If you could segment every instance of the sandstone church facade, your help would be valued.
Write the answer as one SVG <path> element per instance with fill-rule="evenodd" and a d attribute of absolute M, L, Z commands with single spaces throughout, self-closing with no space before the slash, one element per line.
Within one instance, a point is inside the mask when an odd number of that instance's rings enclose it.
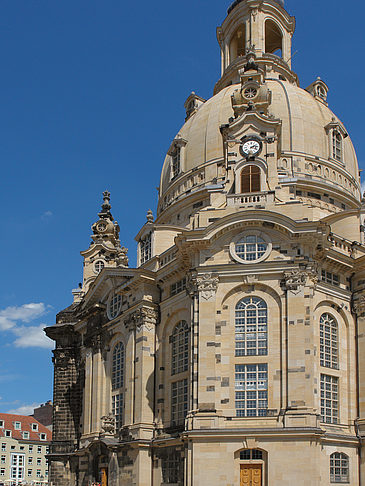
<path fill-rule="evenodd" d="M 362 445 L 365 434 L 365 269 L 364 214 L 356 153 L 344 126 L 327 105 L 328 86 L 319 78 L 304 90 L 291 68 L 291 43 L 296 21 L 278 0 L 235 0 L 217 34 L 221 51 L 222 75 L 208 101 L 192 93 L 186 101 L 186 122 L 171 143 L 162 170 L 156 219 L 150 210 L 138 236 L 138 268 L 128 267 L 127 251 L 119 241 L 119 228 L 111 215 L 110 194 L 106 191 L 98 219 L 92 227 L 92 245 L 81 253 L 84 260 L 83 287 L 74 291 L 74 303 L 58 314 L 56 324 L 45 331 L 55 341 L 53 441 L 50 456 L 50 480 L 54 486 L 86 486 L 98 481 L 104 486 L 209 486 L 328 486 L 334 483 L 365 484 L 365 452 Z"/>

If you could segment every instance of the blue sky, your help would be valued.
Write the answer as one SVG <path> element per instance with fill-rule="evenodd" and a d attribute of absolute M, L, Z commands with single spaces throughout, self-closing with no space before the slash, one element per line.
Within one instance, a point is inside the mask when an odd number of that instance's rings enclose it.
<path fill-rule="evenodd" d="M 184 101 L 192 91 L 208 99 L 220 74 L 219 50 L 215 35 L 216 26 L 223 21 L 229 2 L 221 0 L 150 1 L 92 0 L 2 0 L 0 24 L 1 91 L 0 140 L 1 179 L 0 204 L 2 215 L 0 246 L 2 276 L 0 284 L 0 412 L 31 413 L 32 407 L 52 398 L 52 381 L 51 344 L 42 334 L 41 328 L 55 323 L 55 314 L 72 302 L 71 290 L 82 279 L 82 260 L 79 252 L 89 246 L 92 225 L 100 208 L 102 190 L 111 190 L 112 213 L 121 226 L 121 242 L 129 248 L 130 263 L 134 266 L 136 249 L 134 237 L 144 223 L 147 210 L 156 208 L 159 176 L 165 153 L 184 120 Z M 329 86 L 329 105 L 343 121 L 357 149 L 360 167 L 365 165 L 365 144 L 362 125 L 364 64 L 363 59 L 364 40 L 362 20 L 365 8 L 354 3 L 359 15 L 348 14 L 347 3 L 337 0 L 286 0 L 286 7 L 297 19 L 297 30 L 294 40 L 293 68 L 299 75 L 302 87 L 306 87 L 319 75 Z"/>

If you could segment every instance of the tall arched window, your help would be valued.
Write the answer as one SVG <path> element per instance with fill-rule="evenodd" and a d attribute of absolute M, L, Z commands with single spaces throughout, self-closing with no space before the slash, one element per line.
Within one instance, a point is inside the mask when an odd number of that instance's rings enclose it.
<path fill-rule="evenodd" d="M 175 327 L 172 334 L 170 339 L 171 343 L 171 374 L 174 375 L 188 370 L 189 360 L 189 327 L 186 321 L 182 320 Z"/>
<path fill-rule="evenodd" d="M 264 300 L 257 297 L 246 297 L 237 303 L 235 313 L 235 352 L 236 356 L 267 355 L 267 306 Z"/>
<path fill-rule="evenodd" d="M 171 348 L 171 375 L 184 374 L 179 376 L 178 381 L 171 382 L 171 426 L 178 426 L 183 424 L 188 410 L 188 381 L 187 372 L 189 368 L 189 327 L 186 321 L 182 320 L 175 327 L 170 338 Z"/>
<path fill-rule="evenodd" d="M 283 42 L 281 30 L 275 22 L 271 20 L 267 20 L 265 23 L 265 53 L 275 54 L 281 57 L 282 55 Z"/>
<path fill-rule="evenodd" d="M 241 193 L 245 193 L 260 192 L 261 190 L 261 171 L 259 167 L 255 165 L 248 165 L 243 168 L 241 172 Z"/>
<path fill-rule="evenodd" d="M 115 347 L 113 351 L 112 358 L 112 412 L 115 417 L 116 425 L 116 430 L 119 430 L 123 422 L 124 394 L 124 373 L 125 353 L 124 344 L 120 341 Z"/>
<path fill-rule="evenodd" d="M 323 313 L 320 318 L 320 365 L 324 367 L 338 369 L 338 325 L 336 319 L 331 315 L 327 313 Z"/>
<path fill-rule="evenodd" d="M 342 137 L 338 130 L 333 130 L 332 133 L 332 155 L 334 159 L 341 161 L 342 159 Z"/>
<path fill-rule="evenodd" d="M 349 458 L 346 454 L 337 452 L 330 455 L 330 479 L 331 483 L 349 483 Z"/>
<path fill-rule="evenodd" d="M 245 49 L 246 39 L 245 26 L 244 24 L 240 26 L 239 26 L 232 37 L 230 43 L 230 49 L 229 47 L 230 55 L 230 63 L 234 61 L 237 57 L 246 55 L 245 54 Z"/>

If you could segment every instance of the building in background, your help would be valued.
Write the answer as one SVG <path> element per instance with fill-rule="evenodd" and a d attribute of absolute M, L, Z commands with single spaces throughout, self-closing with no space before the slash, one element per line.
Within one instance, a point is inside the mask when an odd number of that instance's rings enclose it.
<path fill-rule="evenodd" d="M 33 413 L 33 417 L 46 427 L 51 429 L 52 431 L 52 426 L 53 408 L 52 401 L 48 400 L 45 404 L 41 404 L 39 407 L 35 408 Z"/>
<path fill-rule="evenodd" d="M 327 98 L 328 86 L 319 78 L 304 90 L 291 67 L 291 46 L 296 20 L 285 10 L 282 0 L 235 0 L 217 34 L 221 52 L 222 74 L 209 101 L 193 93 L 186 99 L 186 122 L 172 141 L 162 169 L 156 220 L 149 210 L 145 224 L 138 234 L 138 268 L 129 268 L 125 249 L 119 241 L 119 228 L 111 215 L 110 194 L 105 191 L 103 206 L 93 227 L 92 244 L 83 252 L 84 272 L 82 288 L 75 290 L 73 305 L 58 314 L 56 324 L 45 331 L 54 341 L 54 435 L 50 457 L 53 486 L 86 486 L 95 480 L 112 486 L 157 486 L 169 484 L 191 486 L 329 486 L 334 483 L 365 484 L 364 438 L 365 430 L 365 278 L 364 212 L 356 154 L 345 127 L 330 109 Z"/>
<path fill-rule="evenodd" d="M 51 431 L 32 416 L 28 416 L 0 413 L 0 483 L 9 486 L 16 485 L 43 486 L 48 484 L 48 461 L 46 457 L 48 453 L 52 435 Z"/>

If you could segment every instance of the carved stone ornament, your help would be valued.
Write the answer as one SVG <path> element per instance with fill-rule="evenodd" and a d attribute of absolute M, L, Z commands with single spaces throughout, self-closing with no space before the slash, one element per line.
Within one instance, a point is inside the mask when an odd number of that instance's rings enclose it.
<path fill-rule="evenodd" d="M 130 329 L 135 329 L 139 332 L 144 331 L 151 332 L 154 328 L 157 322 L 158 318 L 158 314 L 155 309 L 144 307 L 137 310 L 133 313 L 128 316 L 124 321 L 125 326 Z"/>
<path fill-rule="evenodd" d="M 218 275 L 209 272 L 201 275 L 197 275 L 196 280 L 197 285 L 197 289 L 200 293 L 202 299 L 207 300 L 211 299 L 215 294 L 218 286 L 219 280 Z"/>
<path fill-rule="evenodd" d="M 103 436 L 108 436 L 106 435 L 113 436 L 115 433 L 115 416 L 111 413 L 108 414 L 108 415 L 101 417 L 101 427 L 103 432 L 102 433 Z"/>
<path fill-rule="evenodd" d="M 285 288 L 290 291 L 296 294 L 302 290 L 306 283 L 308 276 L 308 272 L 300 270 L 292 270 L 289 272 L 285 272 L 284 277 L 282 283 Z"/>
<path fill-rule="evenodd" d="M 363 316 L 365 313 L 365 293 L 359 293 L 355 294 L 353 304 L 353 308 L 358 317 Z"/>

